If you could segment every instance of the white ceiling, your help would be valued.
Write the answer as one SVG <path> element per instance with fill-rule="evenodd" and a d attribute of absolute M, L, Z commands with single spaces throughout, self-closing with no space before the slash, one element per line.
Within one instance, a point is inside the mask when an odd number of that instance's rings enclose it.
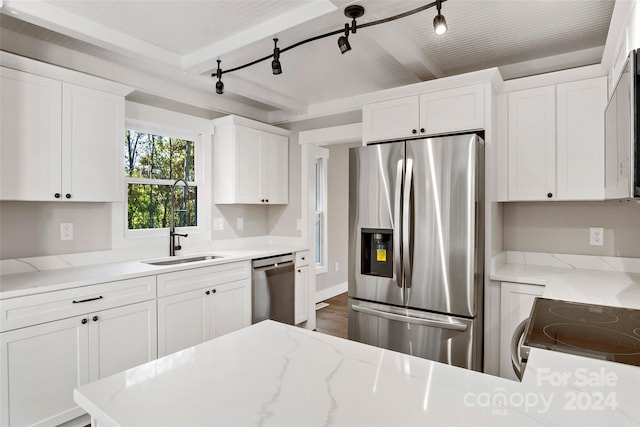
<path fill-rule="evenodd" d="M 271 112 L 281 110 L 294 115 L 305 112 L 308 106 L 361 94 L 497 66 L 506 79 L 600 62 L 615 0 L 448 0 L 441 5 L 450 30 L 443 36 L 434 36 L 432 24 L 435 8 L 386 24 L 361 29 L 348 37 L 353 49 L 342 56 L 337 47 L 337 35 L 309 43 L 281 54 L 283 75 L 271 75 L 270 60 L 224 76 L 225 95 L 216 95 L 210 74 L 215 71 L 216 59 L 221 58 L 223 71 L 270 54 L 273 49 L 272 37 L 278 37 L 281 48 L 315 35 L 342 28 L 348 20 L 343 13 L 344 6 L 353 3 L 364 6 L 366 13 L 357 23 L 363 23 L 397 14 L 428 3 L 424 1 L 394 0 L 361 0 L 356 2 L 343 0 L 131 0 L 0 0 L 2 7 L 0 49 L 37 58 L 42 49 L 27 49 L 23 40 L 57 46 L 152 76 L 220 99 L 216 105 L 228 103 Z M 147 91 L 147 97 L 162 97 L 162 93 Z M 82 71 L 82 64 L 64 64 Z"/>

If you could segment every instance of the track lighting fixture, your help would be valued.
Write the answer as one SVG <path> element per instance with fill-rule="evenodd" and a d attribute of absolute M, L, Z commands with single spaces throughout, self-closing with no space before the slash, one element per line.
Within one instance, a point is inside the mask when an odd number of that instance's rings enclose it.
<path fill-rule="evenodd" d="M 220 67 L 221 60 L 219 58 L 217 61 L 218 66 L 217 67 L 216 76 L 218 79 L 215 86 L 216 88 L 216 93 L 219 94 L 223 94 L 224 92 L 224 85 L 222 81 L 221 80 L 222 75 L 222 71 Z"/>
<path fill-rule="evenodd" d="M 443 34 L 448 30 L 445 18 L 441 13 L 441 6 L 442 0 L 436 0 L 437 14 L 434 18 L 433 23 L 435 35 L 441 35 Z"/>
<path fill-rule="evenodd" d="M 338 45 L 342 54 L 351 50 L 351 46 L 348 39 L 350 31 L 354 35 L 357 30 L 397 20 L 431 8 L 437 6 L 437 14 L 433 21 L 434 30 L 437 35 L 444 34 L 447 30 L 447 25 L 444 17 L 441 13 L 441 4 L 448 0 L 435 0 L 433 2 L 390 17 L 364 23 L 357 25 L 356 19 L 362 17 L 365 11 L 363 7 L 358 5 L 351 5 L 346 7 L 344 11 L 345 16 L 351 19 L 351 24 L 346 23 L 343 29 L 333 31 L 308 38 L 281 49 L 277 47 L 278 38 L 274 38 L 274 49 L 272 54 L 257 59 L 234 68 L 228 69 L 223 71 L 220 66 L 221 60 L 217 60 L 218 65 L 215 73 L 210 76 L 217 78 L 216 86 L 216 93 L 220 94 L 224 94 L 224 85 L 221 79 L 223 74 L 240 70 L 256 64 L 263 61 L 273 58 L 271 63 L 273 75 L 278 75 L 282 73 L 282 69 L 280 61 L 280 54 L 294 48 L 313 41 L 341 34 L 338 40 Z"/>
<path fill-rule="evenodd" d="M 348 40 L 349 32 L 355 34 L 357 29 L 356 18 L 363 16 L 365 11 L 363 7 L 358 5 L 351 5 L 346 7 L 344 12 L 345 16 L 352 19 L 351 25 L 347 23 L 345 24 L 344 33 L 338 40 L 338 45 L 342 55 L 352 49 Z"/>
<path fill-rule="evenodd" d="M 281 65 L 279 58 L 280 54 L 280 50 L 277 46 L 278 39 L 274 37 L 274 45 L 273 58 L 274 58 L 271 65 L 273 74 L 276 75 L 282 74 L 282 70 Z"/>
<path fill-rule="evenodd" d="M 350 44 L 348 40 L 349 30 L 349 24 L 345 24 L 345 32 L 338 40 L 338 44 L 341 54 L 343 54 L 351 50 L 351 48 Z"/>

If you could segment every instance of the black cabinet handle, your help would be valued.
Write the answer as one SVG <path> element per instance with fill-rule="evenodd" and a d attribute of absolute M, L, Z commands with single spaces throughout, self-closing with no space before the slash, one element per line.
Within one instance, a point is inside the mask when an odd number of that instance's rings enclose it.
<path fill-rule="evenodd" d="M 553 196 L 553 194 L 551 193 L 547 193 L 547 197 L 550 198 L 554 197 Z"/>
<path fill-rule="evenodd" d="M 262 201 L 264 204 L 265 200 L 266 199 L 261 199 L 261 203 Z"/>
<path fill-rule="evenodd" d="M 89 321 L 85 318 L 83 318 L 81 321 L 82 324 L 85 324 Z"/>
<path fill-rule="evenodd" d="M 71 197 L 71 194 L 68 193 L 64 196 L 68 199 L 72 198 Z"/>
<path fill-rule="evenodd" d="M 93 316 L 92 320 L 95 322 L 99 320 L 99 318 L 96 314 L 95 316 Z"/>
<path fill-rule="evenodd" d="M 297 272 L 300 273 L 301 273 L 301 269 L 298 269 Z"/>
<path fill-rule="evenodd" d="M 80 301 L 73 300 L 72 303 L 75 304 L 81 303 L 103 299 L 103 296 L 98 296 L 100 297 L 91 298 L 83 300 L 78 300 Z"/>
<path fill-rule="evenodd" d="M 269 200 L 270 199 L 265 199 L 268 204 Z"/>
<path fill-rule="evenodd" d="M 213 289 L 212 292 L 215 293 L 218 291 L 215 289 Z"/>
<path fill-rule="evenodd" d="M 61 194 L 59 193 L 55 193 L 54 196 L 55 198 L 59 199 L 61 196 Z"/>
<path fill-rule="evenodd" d="M 209 293 L 211 292 L 207 290 L 205 293 L 207 295 L 211 294 Z"/>
<path fill-rule="evenodd" d="M 417 130 L 416 129 L 412 129 L 412 134 L 417 134 Z"/>
<path fill-rule="evenodd" d="M 421 128 L 420 131 L 421 133 L 425 133 L 425 129 L 423 128 Z"/>
<path fill-rule="evenodd" d="M 303 256 L 301 258 L 301 260 L 305 261 L 303 260 L 307 259 Z"/>

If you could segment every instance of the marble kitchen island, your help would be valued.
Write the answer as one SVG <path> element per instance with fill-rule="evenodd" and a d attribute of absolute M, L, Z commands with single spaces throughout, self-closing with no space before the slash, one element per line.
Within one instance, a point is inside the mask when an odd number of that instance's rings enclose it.
<path fill-rule="evenodd" d="M 394 426 L 489 425 L 493 426 L 556 425 L 594 426 L 601 425 L 640 425 L 640 368 L 548 351 L 533 349 L 522 383 L 450 366 L 270 321 L 266 321 L 80 387 L 73 392 L 76 402 L 91 415 L 96 426 Z"/>

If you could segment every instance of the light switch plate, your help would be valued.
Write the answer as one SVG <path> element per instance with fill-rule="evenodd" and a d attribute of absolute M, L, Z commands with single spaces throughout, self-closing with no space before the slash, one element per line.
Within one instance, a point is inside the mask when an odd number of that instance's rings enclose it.
<path fill-rule="evenodd" d="M 237 230 L 243 230 L 243 219 L 244 218 L 241 217 L 237 218 Z"/>
<path fill-rule="evenodd" d="M 224 222 L 223 218 L 214 218 L 213 221 L 213 227 L 214 231 L 224 230 Z"/>

